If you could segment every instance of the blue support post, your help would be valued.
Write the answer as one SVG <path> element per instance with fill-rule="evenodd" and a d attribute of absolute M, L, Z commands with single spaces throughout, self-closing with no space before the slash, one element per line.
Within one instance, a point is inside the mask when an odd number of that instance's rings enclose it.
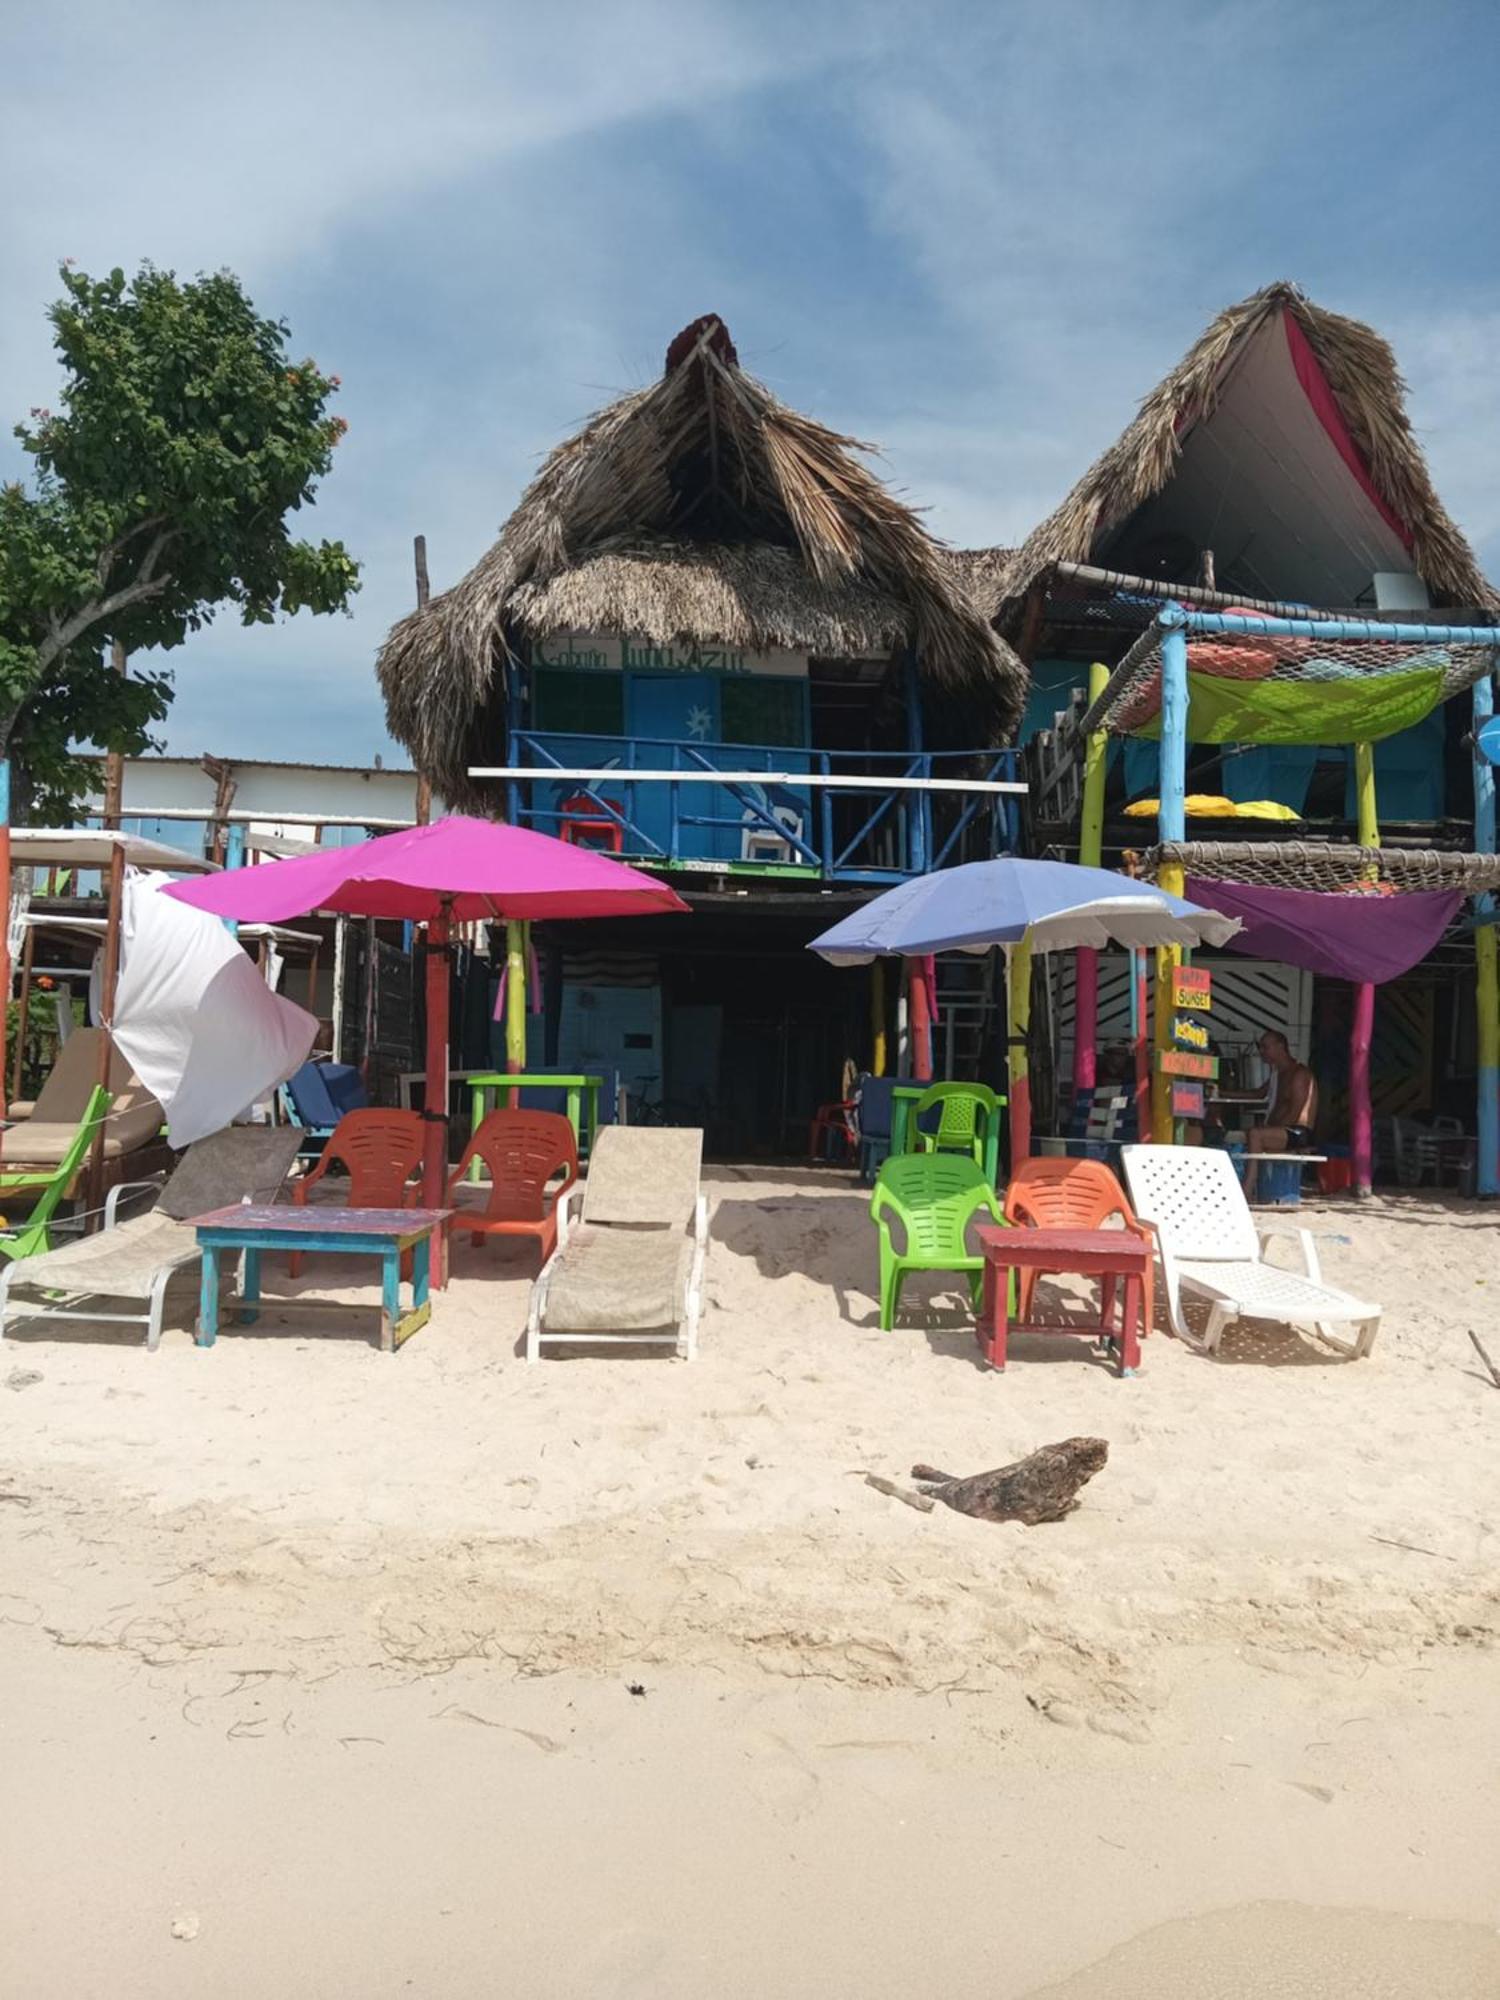
<path fill-rule="evenodd" d="M 1187 630 L 1182 609 L 1171 604 L 1162 615 L 1162 682 L 1158 832 L 1159 842 L 1181 843 L 1185 838 L 1185 813 L 1188 712 Z M 1171 1078 L 1161 1069 L 1161 1056 L 1171 1045 L 1172 993 L 1173 973 L 1181 955 L 1174 947 L 1158 948 L 1154 1028 L 1156 1060 L 1152 1081 L 1152 1139 L 1157 1143 L 1169 1143 L 1175 1134 L 1171 1106 Z M 1183 871 L 1177 865 L 1158 869 L 1158 885 L 1170 894 L 1183 895 Z"/>
<path fill-rule="evenodd" d="M 226 870 L 242 868 L 245 864 L 246 846 L 246 830 L 243 825 L 231 823 L 226 828 L 225 835 L 224 866 Z M 234 937 L 238 934 L 238 923 L 230 917 L 221 920 L 227 931 Z"/>
<path fill-rule="evenodd" d="M 916 876 L 927 872 L 930 849 L 929 825 L 930 795 L 924 791 L 908 795 L 910 803 L 907 809 L 908 845 L 908 870 Z M 912 767 L 920 763 L 924 740 L 920 675 L 915 654 L 908 654 L 905 664 L 903 687 L 907 725 L 907 749 L 916 754 L 908 775 L 926 775 Z"/>
<path fill-rule="evenodd" d="M 1497 941 L 1493 920 L 1494 896 L 1485 894 L 1475 898 L 1476 928 L 1477 1163 L 1476 1192 L 1481 1196 L 1500 1196 L 1500 993 L 1497 989 Z M 1473 686 L 1474 841 L 1476 852 L 1493 853 L 1496 847 L 1496 796 L 1494 767 L 1478 747 L 1479 732 L 1495 711 L 1493 679 L 1487 674 Z"/>

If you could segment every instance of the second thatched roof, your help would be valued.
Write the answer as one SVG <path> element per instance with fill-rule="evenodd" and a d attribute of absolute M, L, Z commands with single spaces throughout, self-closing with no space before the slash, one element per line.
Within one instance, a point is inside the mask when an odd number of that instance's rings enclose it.
<path fill-rule="evenodd" d="M 565 630 L 617 632 L 661 643 L 703 643 L 840 658 L 881 658 L 911 649 L 946 719 L 948 740 L 978 747 L 1010 736 L 1025 698 L 1025 672 L 949 567 L 948 554 L 854 454 L 866 448 L 789 409 L 742 369 L 723 323 L 710 314 L 676 337 L 660 381 L 611 405 L 551 453 L 492 548 L 459 583 L 395 625 L 376 663 L 392 731 L 448 801 L 481 804 L 466 774 L 469 764 L 494 763 L 506 660 L 519 641 Z"/>
<path fill-rule="evenodd" d="M 1500 605 L 1463 533 L 1440 502 L 1406 412 L 1406 389 L 1392 348 L 1373 327 L 1314 305 L 1295 285 L 1278 281 L 1221 312 L 1178 364 L 1145 399 L 1132 422 L 1016 551 L 969 552 L 967 561 L 989 571 L 981 603 L 1006 628 L 1029 590 L 1055 562 L 1098 563 L 1110 537 L 1169 484 L 1195 427 L 1210 419 L 1238 363 L 1256 336 L 1279 314 L 1294 321 L 1316 361 L 1378 502 L 1407 531 L 1411 562 L 1440 604 L 1493 608 Z"/>

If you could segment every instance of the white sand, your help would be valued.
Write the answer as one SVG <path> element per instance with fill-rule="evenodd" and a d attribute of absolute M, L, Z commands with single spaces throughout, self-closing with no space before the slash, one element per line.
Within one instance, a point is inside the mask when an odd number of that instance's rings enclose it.
<path fill-rule="evenodd" d="M 0 1347 L 1 1990 L 37 1995 L 902 1993 L 1026 1995 L 1157 1926 L 1268 1902 L 1411 1915 L 1431 1994 L 1468 1994 L 1500 1911 L 1494 1679 L 1500 1394 L 1483 1378 L 1465 1331 L 1492 1325 L 1500 1262 L 1487 1212 L 1429 1196 L 1312 1210 L 1329 1276 L 1383 1299 L 1388 1316 L 1372 1360 L 1348 1363 L 1293 1335 L 1230 1333 L 1217 1364 L 1156 1335 L 1138 1380 L 1119 1382 L 1083 1342 L 1017 1343 L 1003 1378 L 981 1371 L 958 1295 L 944 1280 L 913 1280 L 901 1329 L 874 1327 L 874 1240 L 862 1196 L 841 1178 L 719 1173 L 700 1360 L 516 1358 L 528 1284 L 505 1252 L 461 1250 L 432 1324 L 393 1358 L 319 1320 L 226 1333 L 211 1353 L 170 1330 L 158 1354 L 72 1332 Z M 1080 1432 L 1108 1438 L 1112 1458 L 1067 1522 L 1033 1530 L 916 1512 L 867 1488 L 861 1469 L 901 1479 L 917 1458 L 971 1472 Z M 1321 1917 L 1237 1912 L 1225 1932 L 1163 1933 L 1129 1947 L 1177 1968 L 1205 1947 L 1243 1957 L 1246 1922 L 1269 1953 Z M 303 1283 L 322 1296 L 345 1272 L 325 1261 Z M 1159 1992 L 1220 1992 L 1173 1970 Z"/>

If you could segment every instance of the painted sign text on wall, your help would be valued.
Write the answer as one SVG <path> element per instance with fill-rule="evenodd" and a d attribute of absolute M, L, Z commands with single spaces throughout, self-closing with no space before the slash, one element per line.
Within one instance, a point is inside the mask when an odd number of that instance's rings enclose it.
<path fill-rule="evenodd" d="M 781 651 L 755 652 L 733 647 L 692 642 L 662 645 L 640 638 L 610 634 L 556 633 L 532 642 L 531 658 L 535 667 L 659 673 L 742 675 L 762 674 L 783 677 L 806 677 L 807 656 Z"/>

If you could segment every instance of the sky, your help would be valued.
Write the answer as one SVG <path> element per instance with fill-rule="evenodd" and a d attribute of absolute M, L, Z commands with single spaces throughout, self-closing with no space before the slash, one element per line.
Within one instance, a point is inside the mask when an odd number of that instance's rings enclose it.
<path fill-rule="evenodd" d="M 345 762 L 403 761 L 387 734 L 372 664 L 387 629 L 413 602 L 412 535 L 425 533 L 435 590 L 459 579 L 490 543 L 546 451 L 604 403 L 655 378 L 671 335 L 706 310 L 726 319 L 745 365 L 792 405 L 880 447 L 877 469 L 955 545 L 1013 544 L 1046 514 L 1220 307 L 1279 277 L 1380 328 L 1395 345 L 1439 493 L 1500 577 L 1500 124 L 1493 107 L 1500 10 L 1489 2 L 1362 0 L 964 0 L 826 5 L 817 0 L 426 1 L 425 5 L 54 0 L 0 18 L 0 478 L 25 471 L 8 426 L 57 396 L 46 313 L 64 256 L 95 272 L 149 260 L 185 275 L 227 266 L 343 388 L 337 407 L 351 427 L 305 532 L 343 538 L 364 568 L 352 615 L 244 629 L 227 615 L 167 656 L 178 694 L 160 736 L 168 751 Z"/>

